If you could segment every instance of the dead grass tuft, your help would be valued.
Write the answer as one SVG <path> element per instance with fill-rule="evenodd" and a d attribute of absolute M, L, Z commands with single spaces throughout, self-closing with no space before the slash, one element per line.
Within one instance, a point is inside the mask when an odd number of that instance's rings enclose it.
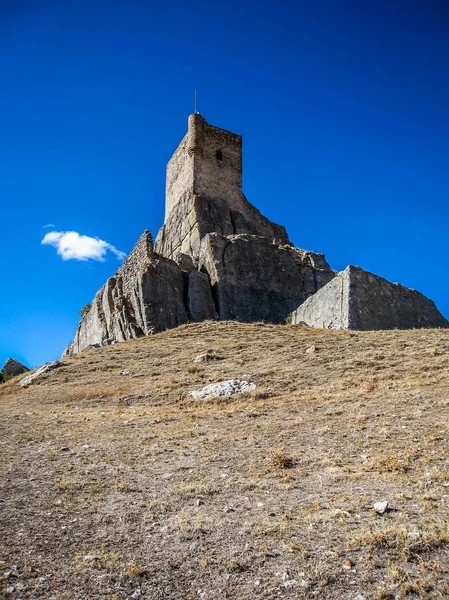
<path fill-rule="evenodd" d="M 348 540 L 348 549 L 360 548 L 371 552 L 388 551 L 402 557 L 405 561 L 415 560 L 422 554 L 449 547 L 449 529 L 447 520 L 439 524 L 435 523 L 426 524 L 419 530 L 415 528 L 411 529 L 401 526 L 395 524 L 391 525 L 385 525 L 379 528 L 372 527 L 356 535 Z"/>
<path fill-rule="evenodd" d="M 293 468 L 296 464 L 295 460 L 290 456 L 287 455 L 284 449 L 278 449 L 276 450 L 271 450 L 268 457 L 268 462 L 270 466 L 274 469 L 289 469 Z"/>
<path fill-rule="evenodd" d="M 368 459 L 363 465 L 363 469 L 367 471 L 389 472 L 400 473 L 405 473 L 411 469 L 421 457 L 420 454 L 413 450 L 407 450 L 403 452 L 387 452 Z"/>
<path fill-rule="evenodd" d="M 141 577 L 142 576 L 146 573 L 146 569 L 139 562 L 135 561 L 134 561 L 128 566 L 127 571 L 127 573 L 128 577 L 133 578 Z"/>
<path fill-rule="evenodd" d="M 360 389 L 364 391 L 371 392 L 375 391 L 378 386 L 377 382 L 372 378 L 365 378 L 360 381 Z"/>

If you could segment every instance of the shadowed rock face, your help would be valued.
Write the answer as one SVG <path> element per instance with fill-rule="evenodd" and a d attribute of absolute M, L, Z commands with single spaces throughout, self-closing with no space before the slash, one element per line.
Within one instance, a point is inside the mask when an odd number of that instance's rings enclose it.
<path fill-rule="evenodd" d="M 369 330 L 425 328 L 434 327 L 448 327 L 449 323 L 438 310 L 434 302 L 415 290 L 407 288 L 399 284 L 393 284 L 384 279 L 355 266 L 348 266 L 345 270 L 338 274 L 333 280 L 305 302 L 293 313 L 292 324 L 304 322 L 310 326 L 323 328 Z"/>
<path fill-rule="evenodd" d="M 8 358 L 5 362 L 0 372 L 7 376 L 14 376 L 19 375 L 30 370 L 30 369 L 17 360 L 16 359 Z"/>
<path fill-rule="evenodd" d="M 206 235 L 202 240 L 199 259 L 199 268 L 209 275 L 218 314 L 221 320 L 258 321 L 282 323 L 298 304 L 303 302 L 334 277 L 334 273 L 330 268 L 323 256 L 299 250 L 290 246 L 278 246 L 259 236 L 243 235 L 223 236 L 215 233 Z"/>

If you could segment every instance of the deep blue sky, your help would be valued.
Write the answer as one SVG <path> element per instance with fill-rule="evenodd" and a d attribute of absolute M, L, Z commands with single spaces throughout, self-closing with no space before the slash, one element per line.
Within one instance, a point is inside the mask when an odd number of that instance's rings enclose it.
<path fill-rule="evenodd" d="M 185 133 L 195 88 L 199 90 L 199 110 L 212 124 L 244 135 L 244 192 L 267 217 L 286 226 L 293 242 L 299 247 L 325 253 L 332 267 L 339 270 L 351 263 L 425 293 L 449 317 L 448 223 L 449 219 L 449 6 L 446 1 L 338 0 L 283 2 L 161 2 L 126 0 L 5 0 L 0 3 L 0 167 L 2 290 L 0 297 L 0 366 L 8 355 L 34 366 L 58 357 L 73 336 L 78 320 L 77 313 L 121 263 L 109 252 L 105 262 L 62 260 L 53 247 L 39 244 L 47 231 L 72 231 L 103 239 L 128 254 L 145 227 L 155 235 L 163 222 L 165 164 Z"/>

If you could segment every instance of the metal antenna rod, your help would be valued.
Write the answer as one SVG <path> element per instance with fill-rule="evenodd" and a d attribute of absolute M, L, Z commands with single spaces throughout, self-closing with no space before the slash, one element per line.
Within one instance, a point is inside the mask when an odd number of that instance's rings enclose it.
<path fill-rule="evenodd" d="M 194 114 L 197 114 L 197 90 L 195 90 L 194 93 Z"/>

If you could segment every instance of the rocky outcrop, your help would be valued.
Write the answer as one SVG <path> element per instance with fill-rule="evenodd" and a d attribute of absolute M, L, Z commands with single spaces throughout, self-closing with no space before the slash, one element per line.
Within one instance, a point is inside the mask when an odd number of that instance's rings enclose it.
<path fill-rule="evenodd" d="M 419 292 L 396 283 L 391 283 L 384 279 L 355 266 L 349 266 L 329 283 L 307 300 L 293 313 L 292 324 L 305 323 L 310 326 L 323 328 L 367 330 L 402 329 L 440 327 L 448 327 L 449 323 L 440 313 L 434 303 Z"/>
<path fill-rule="evenodd" d="M 334 276 L 323 256 L 299 250 L 289 246 L 279 246 L 260 236 L 207 234 L 202 240 L 198 258 L 182 253 L 178 254 L 175 261 L 162 256 L 154 251 L 150 232 L 146 231 L 122 266 L 97 293 L 89 310 L 78 325 L 74 340 L 65 350 L 64 355 L 72 355 L 84 350 L 140 337 L 178 326 L 188 321 L 200 321 L 211 319 L 250 321 L 261 320 L 276 323 L 283 322 L 288 314 L 301 302 L 325 284 Z"/>
<path fill-rule="evenodd" d="M 8 358 L 5 362 L 1 370 L 1 373 L 8 377 L 11 377 L 19 375 L 30 370 L 30 369 L 17 360 L 12 358 Z"/>
<path fill-rule="evenodd" d="M 155 244 L 156 252 L 168 258 L 175 259 L 179 252 L 197 258 L 199 253 L 202 238 L 209 233 L 218 233 L 225 236 L 239 234 L 258 235 L 278 244 L 288 244 L 289 240 L 285 228 L 269 221 L 253 206 L 242 196 L 241 205 L 245 213 L 231 210 L 227 202 L 222 199 L 193 194 L 188 190 L 173 208 L 159 232 Z"/>
<path fill-rule="evenodd" d="M 185 304 L 186 286 L 184 274 L 179 266 L 173 261 L 163 257 L 154 252 L 150 231 L 145 231 L 133 251 L 115 275 L 108 280 L 95 296 L 90 309 L 80 322 L 76 332 L 74 341 L 66 348 L 64 355 L 71 355 L 95 345 L 105 345 L 115 342 L 119 342 L 175 327 L 189 320 L 189 314 Z"/>
<path fill-rule="evenodd" d="M 225 236 L 214 233 L 205 236 L 202 240 L 199 257 L 199 269 L 207 273 L 211 282 L 216 311 L 221 320 L 264 321 L 281 324 L 295 308 L 331 280 L 335 276 L 322 255 L 304 251 L 288 246 L 279 246 L 260 236 L 242 235 Z"/>
<path fill-rule="evenodd" d="M 32 383 L 36 379 L 62 366 L 63 363 L 59 361 L 52 361 L 54 362 L 47 363 L 37 369 L 19 381 L 19 386 L 26 387 Z"/>

